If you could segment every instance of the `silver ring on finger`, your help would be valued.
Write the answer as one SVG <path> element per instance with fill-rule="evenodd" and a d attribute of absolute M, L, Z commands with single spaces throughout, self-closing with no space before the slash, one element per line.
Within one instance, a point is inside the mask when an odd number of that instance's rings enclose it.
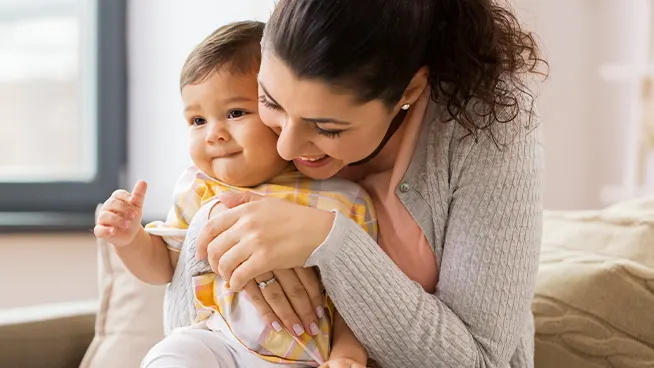
<path fill-rule="evenodd" d="M 272 283 L 277 281 L 276 277 L 274 275 L 271 279 L 264 281 L 259 282 L 257 283 L 259 288 L 262 289 L 266 288 L 266 287 Z"/>

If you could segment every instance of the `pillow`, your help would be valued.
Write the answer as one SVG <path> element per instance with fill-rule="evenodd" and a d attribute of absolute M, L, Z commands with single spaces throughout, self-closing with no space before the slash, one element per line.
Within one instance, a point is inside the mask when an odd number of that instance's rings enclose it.
<path fill-rule="evenodd" d="M 536 344 L 535 359 L 537 368 L 586 368 L 607 367 L 622 368 L 651 367 L 654 360 L 654 197 L 618 204 L 601 211 L 557 212 L 545 212 L 542 249 L 533 308 L 536 330 Z"/>
<path fill-rule="evenodd" d="M 92 368 L 139 367 L 141 361 L 151 347 L 163 338 L 163 301 L 165 290 L 165 285 L 150 285 L 142 282 L 133 276 L 126 268 L 117 255 L 112 245 L 99 239 L 98 243 L 100 295 L 100 304 L 95 326 L 95 335 L 79 368 Z"/>

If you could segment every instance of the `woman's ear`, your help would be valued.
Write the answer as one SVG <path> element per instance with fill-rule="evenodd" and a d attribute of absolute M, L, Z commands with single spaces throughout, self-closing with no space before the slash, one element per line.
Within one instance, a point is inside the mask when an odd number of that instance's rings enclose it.
<path fill-rule="evenodd" d="M 400 101 L 399 102 L 399 106 L 406 104 L 412 105 L 417 101 L 424 90 L 428 82 L 429 72 L 427 67 L 423 66 L 415 73 L 409 84 L 405 90 Z"/>

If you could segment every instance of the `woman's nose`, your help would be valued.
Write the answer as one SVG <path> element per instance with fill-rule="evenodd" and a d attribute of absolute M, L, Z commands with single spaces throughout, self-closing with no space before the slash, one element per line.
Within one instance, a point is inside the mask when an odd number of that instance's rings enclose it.
<path fill-rule="evenodd" d="M 205 139 L 206 143 L 213 144 L 217 143 L 221 141 L 230 141 L 231 137 L 226 125 L 222 122 L 208 122 L 207 127 Z"/>
<path fill-rule="evenodd" d="M 291 122 L 287 122 L 282 128 L 277 128 L 276 132 L 279 136 L 277 143 L 277 149 L 280 156 L 286 160 L 292 160 L 298 157 L 301 153 L 302 148 L 309 143 L 306 137 L 306 132 L 303 132 L 302 126 L 300 126 Z"/>

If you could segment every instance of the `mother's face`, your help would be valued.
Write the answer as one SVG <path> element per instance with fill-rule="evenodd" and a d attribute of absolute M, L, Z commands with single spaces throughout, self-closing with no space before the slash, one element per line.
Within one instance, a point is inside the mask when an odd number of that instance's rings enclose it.
<path fill-rule="evenodd" d="M 395 112 L 389 110 L 379 99 L 362 104 L 356 102 L 353 94 L 337 91 L 321 81 L 298 79 L 284 63 L 272 55 L 264 53 L 259 74 L 259 113 L 262 121 L 276 132 L 279 136 L 277 147 L 280 156 L 287 160 L 293 160 L 297 168 L 304 174 L 315 179 L 325 179 L 333 176 L 348 164 L 362 160 L 372 153 L 380 143 L 388 129 Z"/>

